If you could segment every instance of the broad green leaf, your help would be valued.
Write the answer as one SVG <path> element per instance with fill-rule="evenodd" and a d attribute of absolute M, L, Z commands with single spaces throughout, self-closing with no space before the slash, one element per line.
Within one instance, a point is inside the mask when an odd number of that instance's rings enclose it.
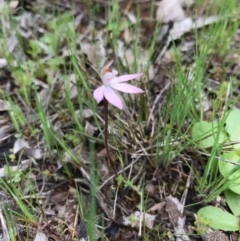
<path fill-rule="evenodd" d="M 219 161 L 219 169 L 221 174 L 225 177 L 229 179 L 229 189 L 230 189 L 234 192 L 240 194 L 240 156 L 239 156 L 237 151 L 229 151 L 231 152 L 226 152 L 221 155 L 222 158 L 234 163 L 236 163 L 236 165 L 223 161 Z M 239 167 L 238 165 L 239 163 Z"/>
<path fill-rule="evenodd" d="M 230 111 L 229 115 L 228 115 L 226 120 L 226 124 L 225 128 L 230 137 L 230 140 L 233 141 L 240 141 L 240 110 L 236 110 L 238 109 Z M 240 149 L 240 144 L 236 144 L 235 146 L 234 144 L 235 149 Z"/>
<path fill-rule="evenodd" d="M 229 189 L 224 192 L 226 199 L 226 201 L 233 214 L 236 216 L 240 216 L 240 195 L 235 193 Z"/>
<path fill-rule="evenodd" d="M 211 206 L 207 206 L 205 207 L 200 209 L 197 214 L 198 220 L 198 222 L 205 224 L 207 226 L 212 228 L 216 230 L 231 231 L 238 231 L 240 228 L 240 226 L 239 219 L 233 215 L 227 212 L 226 212 L 219 208 Z"/>
<path fill-rule="evenodd" d="M 215 122 L 211 122 L 201 121 L 193 125 L 192 132 L 192 140 L 195 142 L 197 142 L 200 148 L 205 148 L 212 147 L 216 142 L 220 144 L 224 142 L 227 138 L 224 132 L 222 131 L 221 130 L 218 136 L 218 132 L 219 130 L 218 128 L 218 124 Z"/>

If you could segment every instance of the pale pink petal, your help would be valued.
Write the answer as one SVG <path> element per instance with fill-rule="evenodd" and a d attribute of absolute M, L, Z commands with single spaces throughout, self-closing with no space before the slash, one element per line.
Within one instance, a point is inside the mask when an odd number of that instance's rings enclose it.
<path fill-rule="evenodd" d="M 114 60 L 110 60 L 109 63 L 108 61 L 106 65 L 105 63 L 105 66 L 101 69 L 107 69 L 112 65 L 113 61 Z"/>
<path fill-rule="evenodd" d="M 112 73 L 114 74 L 115 77 L 118 73 L 118 71 L 114 69 L 112 69 Z"/>
<path fill-rule="evenodd" d="M 112 80 L 115 76 L 113 72 L 109 71 L 105 73 L 102 78 L 102 82 L 106 85 L 108 85 Z"/>
<path fill-rule="evenodd" d="M 102 85 L 104 86 L 102 86 L 98 88 L 93 92 L 93 96 L 94 98 L 97 102 L 98 103 L 103 100 L 104 94 L 105 88 L 106 90 L 106 86 Z"/>
<path fill-rule="evenodd" d="M 118 83 L 125 82 L 139 77 L 143 74 L 141 73 L 138 73 L 134 74 L 124 75 L 114 78 L 112 82 L 111 80 L 111 83 Z"/>
<path fill-rule="evenodd" d="M 104 66 L 103 67 L 101 70 L 101 77 L 102 79 L 104 75 L 111 65 L 112 65 L 113 61 L 112 59 L 111 61 L 110 61 Z"/>
<path fill-rule="evenodd" d="M 120 91 L 127 93 L 136 94 L 140 93 L 144 93 L 145 92 L 141 89 L 135 86 L 125 83 L 115 83 L 117 84 L 112 84 L 111 86 L 112 88 L 117 90 Z"/>
<path fill-rule="evenodd" d="M 118 108 L 121 109 L 123 108 L 123 102 L 120 96 L 110 87 L 106 87 L 105 91 L 104 92 L 104 96 L 107 100 L 109 103 Z"/>

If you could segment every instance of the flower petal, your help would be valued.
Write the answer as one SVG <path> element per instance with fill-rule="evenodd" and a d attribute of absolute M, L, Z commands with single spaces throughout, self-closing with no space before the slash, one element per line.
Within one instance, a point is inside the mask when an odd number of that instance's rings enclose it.
<path fill-rule="evenodd" d="M 145 92 L 141 89 L 135 86 L 125 83 L 117 83 L 115 84 L 111 84 L 111 86 L 112 88 L 117 90 L 120 91 L 127 93 L 136 94 L 140 93 L 144 93 Z"/>
<path fill-rule="evenodd" d="M 111 60 L 105 64 L 102 69 L 102 71 L 107 70 L 105 69 L 110 69 L 108 68 L 112 65 L 113 61 L 114 60 Z"/>
<path fill-rule="evenodd" d="M 108 71 L 110 66 L 112 65 L 113 61 L 112 59 L 111 61 L 110 61 L 104 66 L 103 67 L 101 70 L 101 74 L 100 72 L 101 78 L 103 78 L 104 74 Z"/>
<path fill-rule="evenodd" d="M 116 77 L 114 76 L 119 72 L 115 71 L 112 71 L 110 70 L 108 71 L 104 74 L 102 78 L 102 82 L 106 85 L 108 85 L 111 81 L 112 83 L 112 79 Z"/>
<path fill-rule="evenodd" d="M 104 92 L 104 96 L 107 100 L 110 103 L 114 106 L 118 108 L 118 109 L 122 109 L 123 107 L 123 102 L 121 98 L 118 93 L 111 88 L 112 87 L 106 87 L 105 91 Z"/>
<path fill-rule="evenodd" d="M 107 87 L 103 85 L 103 86 L 98 87 L 93 93 L 93 96 L 94 98 L 97 102 L 98 103 L 103 100 L 104 94 L 104 92 L 106 88 Z"/>
<path fill-rule="evenodd" d="M 118 83 L 125 82 L 139 77 L 143 74 L 141 73 L 138 73 L 134 74 L 124 75 L 114 78 L 114 80 L 110 82 L 112 83 Z"/>

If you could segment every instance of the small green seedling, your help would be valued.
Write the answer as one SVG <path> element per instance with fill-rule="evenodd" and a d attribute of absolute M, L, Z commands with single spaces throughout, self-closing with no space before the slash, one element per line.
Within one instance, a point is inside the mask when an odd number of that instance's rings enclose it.
<path fill-rule="evenodd" d="M 231 111 L 230 111 L 227 117 L 225 124 L 225 129 L 229 136 L 230 141 L 233 142 L 231 151 L 225 152 L 221 155 L 222 158 L 227 160 L 230 162 L 225 162 L 223 161 L 219 162 L 219 168 L 220 172 L 223 176 L 228 178 L 230 183 L 231 184 L 229 188 L 234 192 L 238 194 L 240 194 L 240 125 L 237 123 L 240 123 L 240 110 L 233 110 Z M 236 163 L 234 164 L 231 163 Z"/>
<path fill-rule="evenodd" d="M 201 234 L 205 233 L 205 232 L 207 228 L 211 228 L 216 230 L 231 231 L 238 231 L 240 228 L 240 223 L 238 218 L 232 214 L 229 213 L 217 207 L 211 206 L 207 206 L 205 207 L 200 209 L 197 214 L 196 221 L 197 230 L 201 232 Z"/>
<path fill-rule="evenodd" d="M 5 174 L 8 180 L 7 183 L 13 182 L 14 183 L 20 183 L 20 182 L 22 179 L 22 172 L 18 170 L 13 171 L 11 167 L 9 167 L 5 166 Z"/>
<path fill-rule="evenodd" d="M 236 217 L 240 215 L 240 205 L 239 207 L 240 198 L 240 130 L 240 110 L 232 110 L 227 115 L 225 125 L 222 129 L 218 130 L 218 123 L 214 122 L 210 123 L 211 122 L 202 121 L 195 124 L 192 129 L 192 139 L 200 148 L 204 149 L 219 146 L 219 148 L 223 147 L 218 163 L 219 171 L 224 178 L 226 178 L 229 189 L 224 191 L 227 203 L 233 214 L 224 211 L 216 207 L 208 206 L 200 209 L 197 214 L 196 223 L 198 229 L 202 231 L 203 226 L 226 231 L 237 231 L 240 227 L 239 219 Z M 226 152 L 224 145 L 227 141 L 231 143 Z"/>
<path fill-rule="evenodd" d="M 214 146 L 215 142 L 216 142 L 219 144 L 221 144 L 227 140 L 227 136 L 225 132 L 221 130 L 220 129 L 220 133 L 218 129 L 218 124 L 217 122 L 213 122 L 201 121 L 195 124 L 192 129 L 192 137 L 193 141 L 197 143 L 198 146 L 202 149 L 208 148 Z"/>
<path fill-rule="evenodd" d="M 225 123 L 225 127 L 219 130 L 218 127 L 218 123 L 212 122 L 201 121 L 195 124 L 192 129 L 192 139 L 201 149 L 210 148 L 216 145 L 223 146 L 226 141 L 233 142 L 230 150 L 228 147 L 228 151 L 223 151 L 220 157 L 221 161 L 218 162 L 219 172 L 220 170 L 221 175 L 229 180 L 229 188 L 234 192 L 240 194 L 240 168 L 238 168 L 240 165 L 240 125 L 236 124 L 240 122 L 240 110 L 231 110 L 227 115 Z"/>
<path fill-rule="evenodd" d="M 225 123 L 226 123 L 225 129 L 226 131 L 229 135 L 229 139 L 233 142 L 239 142 L 233 145 L 236 150 L 240 149 L 240 114 L 240 110 L 236 109 L 231 111 L 230 111 Z"/>
<path fill-rule="evenodd" d="M 240 194 L 240 157 L 237 152 L 238 151 L 230 151 L 228 152 L 224 152 L 221 156 L 222 159 L 223 157 L 223 161 L 219 161 L 218 166 L 219 166 L 219 170 L 222 176 L 227 178 L 229 183 L 229 189 L 238 194 Z"/>
<path fill-rule="evenodd" d="M 235 216 L 240 216 L 240 204 L 239 206 L 240 200 L 240 195 L 234 192 L 229 189 L 224 192 L 227 202 L 228 205 L 232 212 Z"/>

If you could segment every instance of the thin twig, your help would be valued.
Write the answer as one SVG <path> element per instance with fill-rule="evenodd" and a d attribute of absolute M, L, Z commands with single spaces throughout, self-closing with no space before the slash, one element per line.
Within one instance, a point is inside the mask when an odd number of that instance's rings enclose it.
<path fill-rule="evenodd" d="M 224 115 L 225 111 L 226 113 L 227 103 L 229 103 L 228 99 L 229 101 L 229 99 L 231 84 L 231 83 L 232 82 L 228 83 L 226 96 L 225 99 L 225 104 L 224 104 L 221 116 L 220 120 L 221 119 L 222 119 Z"/>
<path fill-rule="evenodd" d="M 149 114 L 149 117 L 147 121 L 147 126 L 149 125 L 151 118 L 153 121 L 153 118 L 154 120 L 153 115 L 156 105 L 159 101 L 163 94 L 170 86 L 170 82 L 168 82 L 158 95 L 155 99 Z"/>
<path fill-rule="evenodd" d="M 2 213 L 2 209 L 0 207 L 0 219 L 1 227 L 3 235 L 3 236 L 2 238 L 6 241 L 10 241 L 10 237 L 8 231 L 8 230 L 5 219 Z"/>
<path fill-rule="evenodd" d="M 185 189 L 182 195 L 181 199 L 180 203 L 181 201 L 182 207 L 181 214 L 183 215 L 184 208 L 186 200 L 186 199 L 190 185 L 192 177 L 192 166 L 188 177 L 187 180 L 186 184 Z"/>
<path fill-rule="evenodd" d="M 112 217 L 114 221 L 115 217 L 116 211 L 117 200 L 119 188 L 119 184 L 116 189 L 114 202 L 113 211 L 113 217 Z"/>
<path fill-rule="evenodd" d="M 240 166 L 240 164 L 239 163 L 233 162 L 227 159 L 220 157 L 219 157 L 215 155 L 214 158 L 218 159 L 217 160 L 232 164 L 236 166 Z M 197 151 L 197 153 L 201 154 L 208 157 L 211 157 L 211 154 L 206 153 L 201 151 Z"/>
<path fill-rule="evenodd" d="M 141 156 L 140 155 L 137 159 L 132 162 L 127 166 L 123 169 L 118 172 L 118 174 L 124 173 L 123 172 L 131 167 L 139 160 Z M 110 177 L 102 183 L 102 185 L 98 187 L 98 190 L 100 190 L 110 181 L 116 176 L 114 175 Z"/>

